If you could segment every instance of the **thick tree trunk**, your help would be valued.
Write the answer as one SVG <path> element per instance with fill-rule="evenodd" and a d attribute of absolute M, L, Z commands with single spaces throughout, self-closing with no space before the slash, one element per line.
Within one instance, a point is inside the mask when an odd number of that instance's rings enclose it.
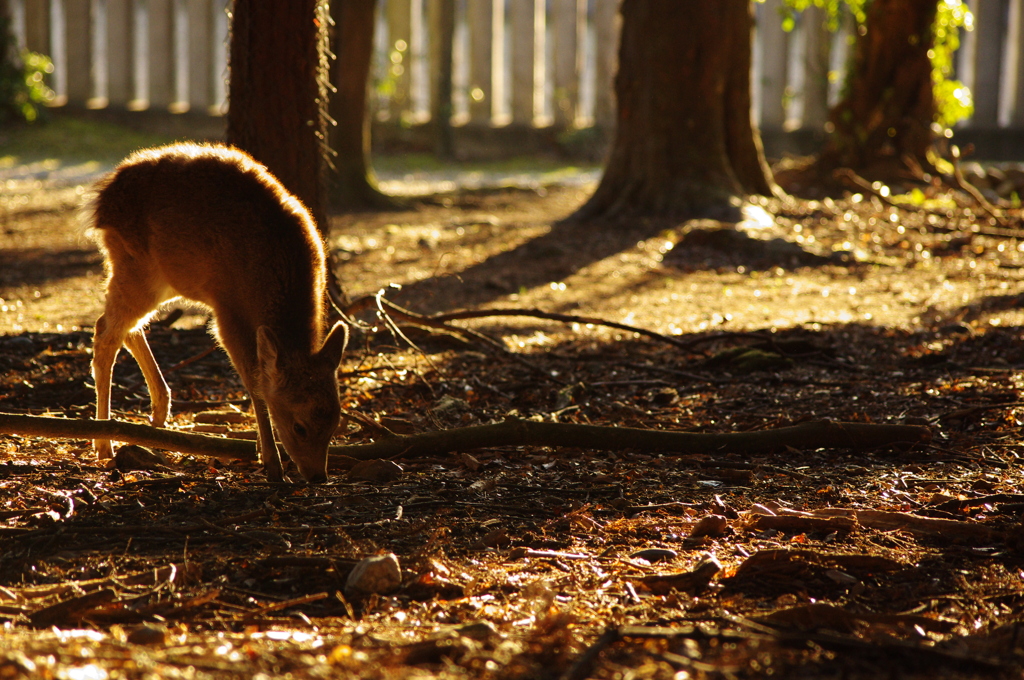
<path fill-rule="evenodd" d="M 246 151 L 269 168 L 289 190 L 308 207 L 325 239 L 329 230 L 324 182 L 328 51 L 326 2 L 322 0 L 290 0 L 286 2 L 268 2 L 264 0 L 234 0 L 230 45 L 230 73 L 227 142 Z"/>
<path fill-rule="evenodd" d="M 890 180 L 906 174 L 908 166 L 931 167 L 926 155 L 934 139 L 931 127 L 936 113 L 929 53 L 933 45 L 933 28 L 937 7 L 937 0 L 873 0 L 868 7 L 865 24 L 857 38 L 851 72 L 846 94 L 830 113 L 830 134 L 818 163 L 819 175 L 840 167 L 850 168 L 868 179 Z"/>
<path fill-rule="evenodd" d="M 373 43 L 376 0 L 343 0 L 332 4 L 332 13 L 335 23 L 335 52 L 337 56 L 331 78 L 336 90 L 330 101 L 330 114 L 335 123 L 330 132 L 331 147 L 336 153 L 332 161 L 333 169 L 330 179 L 333 208 L 345 211 L 394 208 L 397 203 L 377 190 L 376 181 L 369 163 L 370 149 L 370 131 L 367 107 L 367 90 Z"/>
<path fill-rule="evenodd" d="M 759 135 L 751 120 L 749 84 L 752 20 L 750 3 L 745 0 L 625 0 L 621 8 L 623 20 L 618 71 L 615 82 L 617 98 L 617 131 L 603 178 L 593 197 L 575 214 L 574 219 L 644 216 L 679 220 L 702 216 L 727 217 L 735 214 L 736 198 L 748 193 L 770 193 L 775 190 L 761 151 Z"/>

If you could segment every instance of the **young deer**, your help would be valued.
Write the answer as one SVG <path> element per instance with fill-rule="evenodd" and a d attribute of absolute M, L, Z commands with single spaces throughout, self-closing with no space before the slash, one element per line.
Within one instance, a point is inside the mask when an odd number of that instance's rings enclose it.
<path fill-rule="evenodd" d="M 110 418 L 111 369 L 121 345 L 127 346 L 142 369 L 152 398 L 152 425 L 163 427 L 170 409 L 170 392 L 147 342 L 143 327 L 160 304 L 177 296 L 201 303 L 213 310 L 216 337 L 224 347 L 250 395 L 257 420 L 260 456 L 269 480 L 283 480 L 282 464 L 274 436 L 275 431 L 305 480 L 326 482 L 327 448 L 340 420 L 340 405 L 336 374 L 347 339 L 347 329 L 341 322 L 325 332 L 326 259 L 323 244 L 305 207 L 263 166 L 240 150 L 214 145 L 179 144 L 137 152 L 121 163 L 100 185 L 94 204 L 94 225 L 102 237 L 108 275 L 105 311 L 96 323 L 92 368 L 96 387 L 98 420 Z M 94 441 L 99 460 L 112 457 L 110 440 Z"/>

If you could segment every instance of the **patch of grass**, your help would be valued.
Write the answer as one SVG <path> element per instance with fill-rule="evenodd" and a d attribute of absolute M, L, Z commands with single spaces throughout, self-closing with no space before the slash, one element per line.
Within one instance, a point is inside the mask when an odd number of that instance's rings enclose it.
<path fill-rule="evenodd" d="M 10 126 L 0 132 L 0 167 L 52 159 L 77 162 L 94 161 L 105 163 L 115 163 L 133 151 L 141 148 L 163 144 L 173 141 L 172 137 L 146 132 L 141 132 L 107 122 L 63 115 L 49 116 L 46 121 Z"/>
<path fill-rule="evenodd" d="M 598 164 L 583 164 L 568 162 L 562 159 L 540 156 L 519 156 L 491 161 L 453 161 L 442 159 L 430 154 L 420 153 L 395 154 L 372 154 L 372 165 L 376 171 L 389 173 L 442 172 L 479 172 L 508 174 L 523 173 L 552 173 L 558 177 L 598 168 Z"/>
<path fill-rule="evenodd" d="M 51 160 L 67 163 L 97 162 L 102 165 L 113 165 L 135 150 L 180 141 L 182 137 L 169 132 L 143 131 L 94 117 L 52 111 L 45 119 L 32 124 L 19 124 L 0 129 L 0 168 Z M 497 174 L 540 173 L 542 183 L 557 182 L 580 172 L 595 169 L 597 164 L 579 164 L 556 158 L 539 156 L 523 156 L 491 161 L 453 162 L 422 153 L 404 153 L 392 155 L 373 154 L 372 165 L 379 172 L 392 175 L 408 173 L 476 173 Z M 172 126 L 176 132 L 182 132 L 182 126 Z M 203 139 L 203 132 L 198 132 L 197 139 Z"/>

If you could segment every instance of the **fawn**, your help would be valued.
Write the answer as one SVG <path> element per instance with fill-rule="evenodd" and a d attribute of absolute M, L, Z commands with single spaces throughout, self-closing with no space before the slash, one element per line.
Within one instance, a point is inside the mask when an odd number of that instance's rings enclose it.
<path fill-rule="evenodd" d="M 323 244 L 308 210 L 263 166 L 242 151 L 219 145 L 178 144 L 140 151 L 128 157 L 100 184 L 93 204 L 94 226 L 101 237 L 107 275 L 105 310 L 96 323 L 92 367 L 97 397 L 96 419 L 109 419 L 112 365 L 123 343 L 141 366 L 152 399 L 152 425 L 163 426 L 170 410 L 170 392 L 147 342 L 143 328 L 161 303 L 179 297 L 201 303 L 213 311 L 215 335 L 226 351 L 250 395 L 257 422 L 260 457 L 269 480 L 284 479 L 274 431 L 307 482 L 326 482 L 327 449 L 341 417 L 336 373 L 347 339 L 347 327 L 341 323 L 326 331 L 326 258 Z M 112 457 L 110 440 L 94 441 L 98 460 Z"/>

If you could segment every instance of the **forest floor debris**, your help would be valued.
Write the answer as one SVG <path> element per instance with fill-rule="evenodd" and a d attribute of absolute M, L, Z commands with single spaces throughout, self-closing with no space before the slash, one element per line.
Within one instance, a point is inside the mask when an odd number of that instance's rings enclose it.
<path fill-rule="evenodd" d="M 868 194 L 821 201 L 765 199 L 757 206 L 777 218 L 762 232 L 800 249 L 739 246 L 714 223 L 597 225 L 561 223 L 593 187 L 568 185 L 435 194 L 400 213 L 336 217 L 331 243 L 347 293 L 355 297 L 387 288 L 388 299 L 421 313 L 503 307 L 582 315 L 638 326 L 687 342 L 684 348 L 616 329 L 530 318 L 483 318 L 457 322 L 498 339 L 529 364 L 473 341 L 407 331 L 416 349 L 383 329 L 352 349 L 341 368 L 343 403 L 352 415 L 337 442 L 366 443 L 389 431 L 405 435 L 517 419 L 729 434 L 824 420 L 927 426 L 931 441 L 864 449 L 699 453 L 508 446 L 389 461 L 386 469 L 335 475 L 327 485 L 267 484 L 255 463 L 167 454 L 168 464 L 124 470 L 96 465 L 87 440 L 0 435 L 0 673 L 5 677 L 298 677 L 594 678 L 760 677 L 1018 677 L 1024 667 L 1024 492 L 1021 382 L 1024 369 L 1024 248 L 1018 211 L 1007 230 L 940 190 L 898 197 L 899 208 Z M 90 330 L 102 306 L 102 259 L 75 219 L 71 188 L 26 198 L 4 195 L 0 260 L 0 412 L 91 418 Z M 171 429 L 247 437 L 253 428 L 244 391 L 222 351 L 213 350 L 203 314 L 189 309 L 171 323 L 154 323 L 149 339 L 174 391 Z M 125 352 L 115 368 L 114 406 L 118 419 L 144 423 L 149 403 L 138 367 Z M 391 554 L 402 578 L 396 592 L 368 594 L 345 586 L 361 559 Z"/>

